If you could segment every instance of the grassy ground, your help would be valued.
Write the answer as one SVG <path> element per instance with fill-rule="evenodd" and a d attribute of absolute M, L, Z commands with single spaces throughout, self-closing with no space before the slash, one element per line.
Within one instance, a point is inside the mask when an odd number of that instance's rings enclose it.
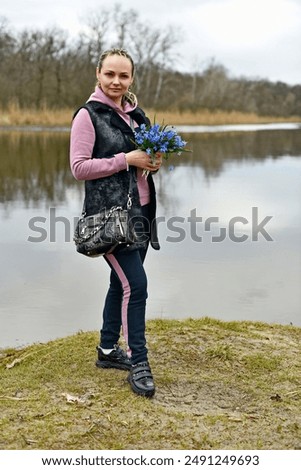
<path fill-rule="evenodd" d="M 173 321 L 154 320 L 147 322 L 147 331 L 150 360 L 155 378 L 157 390 L 154 399 L 141 398 L 132 392 L 126 380 L 127 372 L 116 370 L 98 370 L 94 364 L 98 336 L 96 332 L 83 333 L 44 344 L 36 344 L 21 350 L 0 351 L 0 449 L 233 449 L 301 449 L 301 328 L 250 322 L 223 322 L 207 318 L 197 320 Z"/>
<path fill-rule="evenodd" d="M 150 110 L 145 110 L 153 123 L 155 117 L 157 122 L 162 123 L 163 121 L 167 124 L 172 125 L 210 125 L 233 124 L 248 124 L 278 122 L 301 122 L 301 116 L 294 116 L 287 118 L 267 116 L 258 116 L 252 113 L 231 112 L 217 111 L 213 112 L 205 109 L 197 112 L 161 111 Z M 30 109 L 26 110 L 21 109 L 16 105 L 12 104 L 5 110 L 0 110 L 0 126 L 44 126 L 51 127 L 70 126 L 71 121 L 74 110 L 68 109 L 50 110 L 46 108 L 39 110 Z"/>

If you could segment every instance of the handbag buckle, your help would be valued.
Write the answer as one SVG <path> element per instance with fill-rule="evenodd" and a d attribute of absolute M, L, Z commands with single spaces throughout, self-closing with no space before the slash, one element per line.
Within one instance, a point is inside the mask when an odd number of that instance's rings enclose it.
<path fill-rule="evenodd" d="M 128 194 L 127 209 L 130 210 L 132 206 L 132 199 L 130 195 Z"/>

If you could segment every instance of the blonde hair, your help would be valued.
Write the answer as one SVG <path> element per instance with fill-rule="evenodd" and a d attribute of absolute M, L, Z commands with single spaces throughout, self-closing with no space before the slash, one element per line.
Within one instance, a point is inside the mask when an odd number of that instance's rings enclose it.
<path fill-rule="evenodd" d="M 102 53 L 99 58 L 97 63 L 97 67 L 98 71 L 100 71 L 103 65 L 104 60 L 108 57 L 114 55 L 116 55 L 127 58 L 130 62 L 132 67 L 132 76 L 134 79 L 135 71 L 135 65 L 133 60 L 129 53 L 125 49 L 121 48 L 112 48 L 102 52 Z M 136 95 L 128 90 L 125 94 L 123 98 L 123 100 L 127 100 L 131 105 L 133 105 L 137 104 L 137 99 Z"/>

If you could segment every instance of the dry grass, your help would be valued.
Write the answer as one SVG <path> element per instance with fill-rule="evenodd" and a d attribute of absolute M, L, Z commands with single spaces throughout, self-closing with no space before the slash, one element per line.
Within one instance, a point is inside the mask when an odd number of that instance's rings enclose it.
<path fill-rule="evenodd" d="M 301 362 L 301 328 L 248 322 L 225 322 L 206 318 L 182 321 L 154 320 L 147 322 L 148 346 L 157 389 L 154 398 L 150 400 L 134 395 L 126 380 L 127 372 L 118 370 L 98 370 L 94 364 L 98 332 L 83 333 L 44 344 L 36 344 L 21 350 L 0 351 L 0 449 L 250 449 L 301 449 Z"/>
<path fill-rule="evenodd" d="M 254 113 L 244 113 L 236 111 L 231 112 L 227 112 L 219 110 L 215 111 L 211 111 L 207 109 L 203 109 L 195 112 L 187 111 L 182 112 L 176 111 L 160 111 L 148 110 L 148 115 L 153 122 L 155 116 L 156 117 L 156 121 L 161 123 L 163 121 L 168 124 L 179 125 L 212 125 L 235 124 L 252 124 L 278 122 L 301 122 L 301 116 L 282 117 L 264 116 L 259 116 Z"/>
<path fill-rule="evenodd" d="M 21 109 L 16 103 L 11 103 L 7 109 L 0 110 L 0 126 L 30 126 L 61 127 L 70 126 L 74 110 L 66 108 L 60 109 L 49 109 L 45 107 L 41 109 Z"/>
<path fill-rule="evenodd" d="M 157 111 L 150 109 L 146 111 L 152 122 L 156 119 L 156 122 L 174 125 L 211 125 L 234 124 L 250 124 L 276 122 L 301 122 L 301 116 L 282 117 L 264 116 L 259 116 L 254 113 L 231 112 L 219 111 L 210 111 L 205 109 L 194 112 L 190 111 L 181 112 L 177 111 Z M 33 109 L 22 109 L 15 103 L 11 103 L 7 109 L 0 110 L 0 126 L 30 126 L 61 127 L 70 126 L 74 110 L 69 108 L 59 109 L 49 109 L 45 107 L 39 110 Z"/>

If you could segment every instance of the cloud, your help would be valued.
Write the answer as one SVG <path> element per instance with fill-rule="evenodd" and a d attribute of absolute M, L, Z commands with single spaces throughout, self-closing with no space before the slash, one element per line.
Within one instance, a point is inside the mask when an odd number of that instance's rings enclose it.
<path fill-rule="evenodd" d="M 42 2 L 38 0 L 12 0 L 1 7 L 1 14 L 9 19 L 13 27 L 20 29 L 27 27 L 43 28 L 56 25 L 67 30 L 74 36 L 84 25 L 82 19 L 87 12 L 111 8 L 118 2 L 123 10 L 131 8 L 139 12 L 140 18 L 154 27 L 165 28 L 169 25 L 173 25 L 183 32 L 181 42 L 177 47 L 180 57 L 176 66 L 179 70 L 193 71 L 213 57 L 235 75 L 254 76 L 261 76 L 274 80 L 281 80 L 290 83 L 300 83 L 301 71 L 300 55 L 301 33 L 301 0 L 167 0 L 163 2 L 159 0 L 129 0 L 109 3 L 105 0 L 89 0 L 86 4 L 81 0 L 46 0 Z"/>

